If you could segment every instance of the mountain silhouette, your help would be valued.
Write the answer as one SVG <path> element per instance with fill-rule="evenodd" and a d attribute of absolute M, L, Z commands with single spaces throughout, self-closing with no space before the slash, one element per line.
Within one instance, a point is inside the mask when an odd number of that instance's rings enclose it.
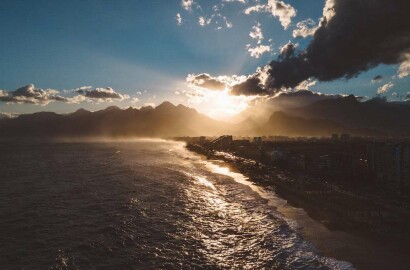
<path fill-rule="evenodd" d="M 347 133 L 349 134 L 361 136 L 380 136 L 382 134 L 373 130 L 367 129 L 359 129 L 349 128 L 331 120 L 323 119 L 308 119 L 289 115 L 281 111 L 279 111 L 272 114 L 264 128 L 262 133 L 269 135 L 301 136 L 329 136 L 333 134 Z"/>
<path fill-rule="evenodd" d="M 112 106 L 100 111 L 92 112 L 82 109 L 70 114 L 62 115 L 51 112 L 44 112 L 22 115 L 14 119 L 1 119 L 0 124 L 0 137 L 70 137 L 107 136 L 118 137 L 129 136 L 152 137 L 187 136 L 213 135 L 224 129 L 226 123 L 215 120 L 199 113 L 195 110 L 182 105 L 176 106 L 169 102 L 165 102 L 155 108 L 149 106 L 138 109 L 130 108 L 123 110 L 117 107 Z"/>
<path fill-rule="evenodd" d="M 287 113 L 292 115 L 306 118 L 331 120 L 347 127 L 352 128 L 362 128 L 374 130 L 390 135 L 397 136 L 410 136 L 410 106 L 408 102 L 387 102 L 384 98 L 377 97 L 364 102 L 359 102 L 355 96 L 350 96 L 334 99 L 328 99 L 316 102 L 307 106 L 290 110 L 286 110 Z"/>
<path fill-rule="evenodd" d="M 72 113 L 63 115 L 51 112 L 40 112 L 31 114 L 21 115 L 15 118 L 6 118 L 0 119 L 0 137 L 43 137 L 152 137 L 201 136 L 217 136 L 227 134 L 247 136 L 277 135 L 290 136 L 328 136 L 335 133 L 349 133 L 353 135 L 378 136 L 406 136 L 410 135 L 410 107 L 408 103 L 402 102 L 393 103 L 377 98 L 362 103 L 353 96 L 344 97 L 323 99 L 303 107 L 297 107 L 283 108 L 270 114 L 269 118 L 262 121 L 256 117 L 251 116 L 236 124 L 214 120 L 198 112 L 194 109 L 181 105 L 176 106 L 169 102 L 164 102 L 156 107 L 147 106 L 139 109 L 130 107 L 124 110 L 115 106 L 111 106 L 99 111 L 91 112 L 84 109 L 80 109 Z"/>

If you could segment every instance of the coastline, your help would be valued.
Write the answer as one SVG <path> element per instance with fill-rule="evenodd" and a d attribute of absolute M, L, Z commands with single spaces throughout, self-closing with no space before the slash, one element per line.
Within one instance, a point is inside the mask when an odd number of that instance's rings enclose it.
<path fill-rule="evenodd" d="M 272 177 L 278 178 L 283 177 L 292 177 L 292 175 L 283 175 L 282 172 L 277 175 L 267 177 L 265 170 L 250 170 L 233 160 L 228 159 L 205 152 L 187 145 L 187 149 L 200 155 L 212 162 L 228 167 L 231 171 L 239 173 L 248 178 L 250 182 L 268 191 L 273 192 L 280 198 L 286 201 L 283 205 L 275 205 L 278 212 L 282 214 L 285 218 L 296 221 L 298 225 L 298 231 L 304 239 L 314 244 L 323 255 L 342 261 L 351 262 L 356 269 L 370 269 L 374 270 L 383 269 L 407 269 L 410 264 L 410 259 L 406 251 L 408 247 L 405 242 L 400 242 L 394 237 L 388 237 L 379 235 L 356 224 L 352 224 L 341 215 L 311 201 L 307 200 L 283 186 L 279 185 L 277 181 L 272 182 Z M 248 164 L 248 166 L 254 166 L 258 167 L 257 164 Z"/>

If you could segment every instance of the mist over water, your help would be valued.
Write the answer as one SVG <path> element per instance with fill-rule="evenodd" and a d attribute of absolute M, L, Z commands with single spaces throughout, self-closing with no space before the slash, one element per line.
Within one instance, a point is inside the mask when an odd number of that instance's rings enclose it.
<path fill-rule="evenodd" d="M 80 143 L 67 142 L 63 143 L 0 143 L 0 169 L 1 173 L 0 190 L 0 269 L 152 269 L 156 268 L 177 269 L 229 269 L 233 268 L 250 269 L 352 269 L 351 264 L 323 257 L 315 247 L 301 238 L 294 223 L 277 212 L 272 202 L 281 200 L 274 195 L 250 184 L 243 176 L 211 163 L 186 150 L 182 143 L 144 140 L 139 141 Z"/>

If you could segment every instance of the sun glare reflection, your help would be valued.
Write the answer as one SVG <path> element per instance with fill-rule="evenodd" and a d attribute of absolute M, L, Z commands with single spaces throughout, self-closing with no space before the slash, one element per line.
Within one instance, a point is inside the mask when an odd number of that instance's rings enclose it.
<path fill-rule="evenodd" d="M 263 198 L 267 200 L 269 205 L 273 205 L 275 206 L 282 205 L 284 202 L 281 201 L 271 192 L 266 191 L 262 188 L 256 185 L 255 185 L 251 182 L 243 175 L 239 173 L 232 172 L 229 168 L 220 166 L 210 162 L 206 162 L 206 167 L 214 173 L 228 176 L 232 178 L 237 182 L 244 185 L 249 187 L 253 191 Z"/>
<path fill-rule="evenodd" d="M 195 176 L 195 179 L 200 183 L 206 186 L 212 188 L 210 189 L 216 190 L 215 186 L 204 177 L 200 176 Z"/>
<path fill-rule="evenodd" d="M 267 215 L 266 209 L 257 207 L 258 201 L 254 199 L 255 193 L 244 190 L 232 193 L 231 185 L 220 185 L 219 181 L 225 182 L 228 178 L 233 178 L 238 179 L 238 174 L 231 172 L 228 168 L 205 162 L 209 176 L 186 173 L 196 185 L 186 189 L 185 193 L 190 203 L 188 209 L 195 218 L 193 218 L 193 224 L 190 224 L 196 238 L 201 240 L 204 248 L 200 250 L 208 259 L 211 262 L 217 265 L 221 268 L 250 269 L 254 268 L 254 261 L 266 262 L 272 259 L 272 252 L 261 248 L 257 253 L 248 253 L 249 248 L 256 245 L 262 241 L 266 241 L 267 244 L 272 242 L 264 236 L 269 235 L 274 225 L 271 220 Z M 213 179 L 217 182 L 211 183 Z M 230 196 L 226 196 L 229 192 Z"/>

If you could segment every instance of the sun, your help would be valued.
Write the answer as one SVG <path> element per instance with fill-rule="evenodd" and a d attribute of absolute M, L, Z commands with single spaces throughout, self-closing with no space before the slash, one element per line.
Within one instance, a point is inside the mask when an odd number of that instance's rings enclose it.
<path fill-rule="evenodd" d="M 199 112 L 203 113 L 212 118 L 219 120 L 228 120 L 234 116 L 238 114 L 247 108 L 249 103 L 254 97 L 237 96 L 233 96 L 229 94 L 229 88 L 222 91 L 218 91 L 210 90 L 202 88 L 203 89 L 197 89 L 193 92 L 188 93 L 188 104 L 194 106 Z"/>

